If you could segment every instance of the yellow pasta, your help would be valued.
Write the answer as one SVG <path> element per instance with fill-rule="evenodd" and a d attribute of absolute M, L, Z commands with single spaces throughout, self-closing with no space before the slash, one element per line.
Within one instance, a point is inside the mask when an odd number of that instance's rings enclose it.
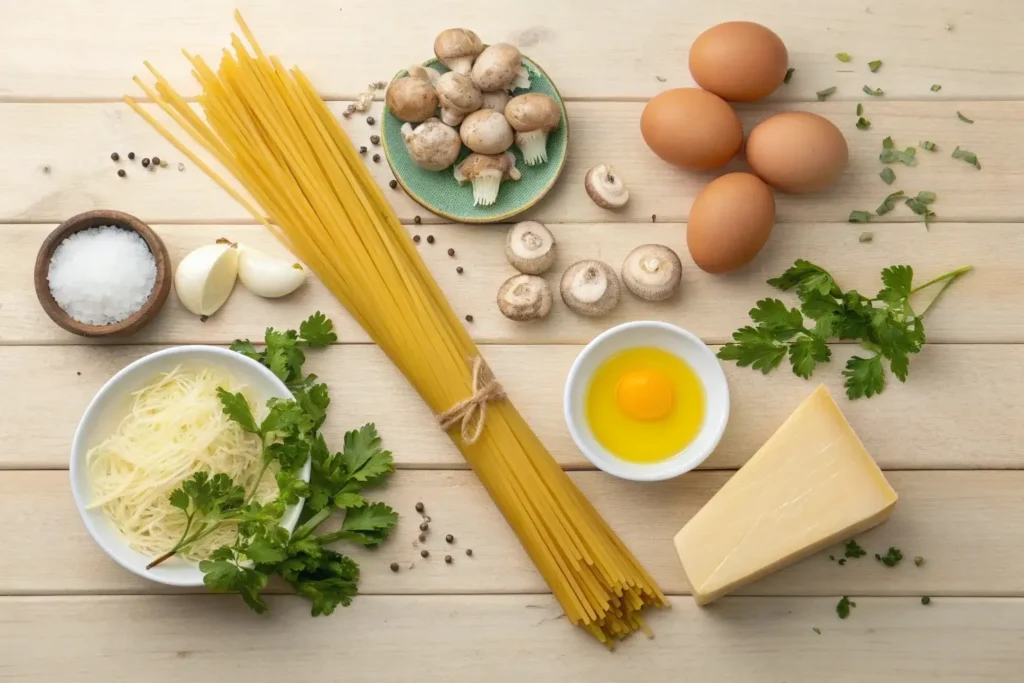
<path fill-rule="evenodd" d="M 156 87 L 140 86 L 196 143 L 218 160 L 261 208 L 262 212 L 129 96 L 125 101 L 269 229 L 318 276 L 402 372 L 436 415 L 455 407 L 469 411 L 460 434 L 457 417 L 448 432 L 517 535 L 570 619 L 607 645 L 638 629 L 648 632 L 640 614 L 643 607 L 667 604 L 657 585 L 554 460 L 496 384 L 491 384 L 478 350 L 424 264 L 408 236 L 340 125 L 302 72 L 264 54 L 237 12 L 236 17 L 249 48 L 232 34 L 233 53 L 225 50 L 216 72 L 200 58 L 186 54 L 202 92 L 198 99 L 205 122 L 148 63 Z M 466 438 L 482 420 L 478 438 Z"/>

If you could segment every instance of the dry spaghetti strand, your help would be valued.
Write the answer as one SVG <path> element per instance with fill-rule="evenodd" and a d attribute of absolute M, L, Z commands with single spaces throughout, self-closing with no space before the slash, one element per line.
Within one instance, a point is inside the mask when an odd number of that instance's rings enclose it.
<path fill-rule="evenodd" d="M 636 630 L 650 633 L 640 613 L 646 607 L 668 604 L 656 584 L 550 455 L 489 374 L 481 377 L 480 353 L 452 309 L 346 134 L 303 73 L 264 53 L 236 11 L 242 38 L 231 36 L 234 52 L 224 51 L 217 69 L 186 53 L 201 89 L 202 119 L 154 68 L 146 66 L 156 79 L 155 87 L 138 84 L 203 151 L 214 156 L 237 183 L 229 182 L 143 107 L 127 96 L 125 101 L 242 205 L 311 268 L 397 366 L 436 415 L 449 417 L 441 422 L 488 491 L 566 612 L 568 618 L 608 645 Z"/>

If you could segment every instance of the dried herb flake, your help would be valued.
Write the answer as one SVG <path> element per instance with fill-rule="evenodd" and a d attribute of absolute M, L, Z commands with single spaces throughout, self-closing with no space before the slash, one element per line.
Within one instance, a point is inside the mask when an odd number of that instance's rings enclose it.
<path fill-rule="evenodd" d="M 969 124 L 973 124 L 974 120 L 968 118 L 959 111 L 957 111 L 957 117 L 962 121 Z"/>
<path fill-rule="evenodd" d="M 833 86 L 817 92 L 816 91 L 817 101 L 824 101 L 833 94 L 837 91 L 837 87 Z"/>
<path fill-rule="evenodd" d="M 981 168 L 980 163 L 975 153 L 965 150 L 961 150 L 958 145 L 952 153 L 952 158 L 957 159 L 961 159 L 980 170 Z"/>
<path fill-rule="evenodd" d="M 941 90 L 942 86 L 939 84 L 933 84 L 930 88 L 932 92 L 937 92 Z"/>
<path fill-rule="evenodd" d="M 872 73 L 877 72 L 878 70 L 884 63 L 880 60 L 873 60 L 868 63 L 869 68 Z"/>
<path fill-rule="evenodd" d="M 879 173 L 880 177 L 887 185 L 891 185 L 896 179 L 896 175 L 894 171 L 890 167 L 886 167 Z"/>
<path fill-rule="evenodd" d="M 919 146 L 929 151 L 936 151 L 937 147 L 936 144 L 930 141 L 919 141 Z"/>
<path fill-rule="evenodd" d="M 847 53 L 838 53 L 834 56 L 841 62 L 846 63 L 852 61 L 852 56 Z"/>
<path fill-rule="evenodd" d="M 783 80 L 783 84 L 788 84 L 790 81 L 796 68 L 788 68 L 785 76 Z"/>
<path fill-rule="evenodd" d="M 867 94 L 874 97 L 883 96 L 885 92 L 879 88 L 873 89 L 866 85 L 861 89 Z"/>
<path fill-rule="evenodd" d="M 848 222 L 853 223 L 868 223 L 871 215 L 870 212 L 862 211 L 858 210 L 854 210 L 849 214 Z"/>

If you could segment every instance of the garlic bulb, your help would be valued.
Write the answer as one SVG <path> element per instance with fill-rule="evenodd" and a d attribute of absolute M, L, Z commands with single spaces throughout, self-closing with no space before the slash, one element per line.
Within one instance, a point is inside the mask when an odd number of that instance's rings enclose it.
<path fill-rule="evenodd" d="M 241 246 L 239 258 L 238 276 L 244 286 L 252 293 L 265 298 L 276 298 L 286 296 L 300 287 L 306 278 L 306 269 L 299 262 L 270 255 L 249 246 Z"/>
<path fill-rule="evenodd" d="M 183 306 L 191 312 L 204 317 L 212 315 L 224 304 L 232 292 L 239 270 L 239 252 L 238 245 L 222 239 L 213 244 L 200 247 L 187 254 L 178 265 L 174 279 L 175 291 Z"/>

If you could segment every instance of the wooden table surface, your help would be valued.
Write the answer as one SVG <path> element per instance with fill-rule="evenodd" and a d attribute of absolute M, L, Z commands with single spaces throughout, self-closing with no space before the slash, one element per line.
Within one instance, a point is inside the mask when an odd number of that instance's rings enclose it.
<path fill-rule="evenodd" d="M 1019 39 L 1024 5 L 1008 0 L 801 0 L 692 2 L 520 0 L 501 12 L 492 3 L 349 0 L 175 0 L 5 1 L 0 28 L 0 561 L 0 680 L 27 682 L 300 681 L 534 681 L 540 682 L 701 681 L 732 683 L 847 681 L 1021 681 L 1024 646 L 1024 427 L 1020 391 L 1024 378 L 1024 42 Z M 510 40 L 546 68 L 567 99 L 573 137 L 562 181 L 530 216 L 552 225 L 565 263 L 592 256 L 617 265 L 631 248 L 646 241 L 669 244 L 684 258 L 683 294 L 664 306 L 627 300 L 608 319 L 582 320 L 558 305 L 548 322 L 524 327 L 503 319 L 492 302 L 499 283 L 512 272 L 502 256 L 503 228 L 440 224 L 406 197 L 385 188 L 412 233 L 437 237 L 421 251 L 458 312 L 473 314 L 472 334 L 530 424 L 669 594 L 674 607 L 650 617 L 656 639 L 632 638 L 612 655 L 566 623 L 545 585 L 480 485 L 399 374 L 317 281 L 285 301 L 258 300 L 240 289 L 218 315 L 202 325 L 172 297 L 156 323 L 122 344 L 94 344 L 58 330 L 36 302 L 31 275 L 36 249 L 54 224 L 87 208 L 115 208 L 137 215 L 158 229 L 174 258 L 221 235 L 273 248 L 272 239 L 217 187 L 177 153 L 119 100 L 148 58 L 185 91 L 194 94 L 180 47 L 214 58 L 227 44 L 237 4 L 266 49 L 303 68 L 339 111 L 368 84 L 429 55 L 434 34 L 449 26 L 470 26 L 487 41 Z M 838 567 L 824 552 L 704 609 L 694 606 L 671 537 L 821 380 L 840 398 L 840 368 L 855 347 L 837 344 L 833 362 L 808 383 L 783 368 L 768 377 L 728 364 L 734 410 L 724 441 L 701 471 L 661 484 L 632 484 L 592 471 L 570 440 L 559 406 L 563 381 L 575 354 L 599 331 L 624 320 L 654 318 L 684 325 L 712 344 L 723 344 L 775 276 L 797 257 L 829 268 L 844 286 L 874 291 L 882 267 L 909 262 L 924 279 L 966 264 L 975 266 L 928 315 L 928 346 L 913 360 L 910 380 L 873 399 L 839 403 L 901 497 L 892 519 L 859 539 L 871 553 L 895 545 L 927 562 L 889 569 L 869 558 Z M 353 553 L 363 567 L 362 596 L 333 616 L 313 619 L 297 598 L 274 596 L 268 616 L 251 615 L 238 598 L 182 592 L 142 580 L 114 565 L 90 539 L 73 506 L 66 472 L 71 438 L 82 411 L 101 384 L 126 363 L 163 346 L 260 337 L 265 326 L 291 327 L 318 308 L 338 321 L 342 344 L 315 355 L 312 365 L 334 391 L 328 438 L 374 420 L 401 468 L 383 496 L 406 516 L 384 549 Z M 778 224 L 763 254 L 744 271 L 723 278 L 704 275 L 686 257 L 684 230 L 690 201 L 711 175 L 681 172 L 657 160 L 642 142 L 637 119 L 646 99 L 665 88 L 689 85 L 687 47 L 701 30 L 721 20 L 758 19 L 778 32 L 789 48 L 794 79 L 766 101 L 739 107 L 746 128 L 773 112 L 802 108 L 831 118 L 848 136 L 852 162 L 839 184 L 815 196 L 778 196 Z M 903 206 L 870 227 L 845 223 L 851 209 L 872 210 L 893 189 L 935 191 L 937 220 L 929 230 Z M 451 565 L 415 557 L 416 500 L 428 504 L 438 534 L 451 533 L 476 553 Z M 610 163 L 629 184 L 633 200 L 621 214 L 603 213 L 585 197 L 582 173 L 596 163 Z M 932 139 L 940 151 L 919 151 L 917 168 L 896 167 L 897 184 L 883 185 L 877 155 L 886 134 L 903 146 Z M 168 158 L 168 169 L 115 176 L 113 152 Z M 366 144 L 372 130 L 360 115 L 345 123 L 356 144 Z M 949 157 L 955 145 L 977 152 L 983 171 Z M 838 620 L 834 604 L 845 594 L 858 603 L 849 620 Z M 856 130 L 856 103 L 864 103 L 871 130 Z M 390 561 L 414 562 L 415 568 L 392 574 Z M 813 94 L 831 85 L 839 90 L 825 103 Z M 385 185 L 391 176 L 383 162 L 372 169 Z M 864 96 L 863 85 L 884 89 L 885 97 Z M 876 74 L 865 63 L 876 58 L 885 62 Z"/>

